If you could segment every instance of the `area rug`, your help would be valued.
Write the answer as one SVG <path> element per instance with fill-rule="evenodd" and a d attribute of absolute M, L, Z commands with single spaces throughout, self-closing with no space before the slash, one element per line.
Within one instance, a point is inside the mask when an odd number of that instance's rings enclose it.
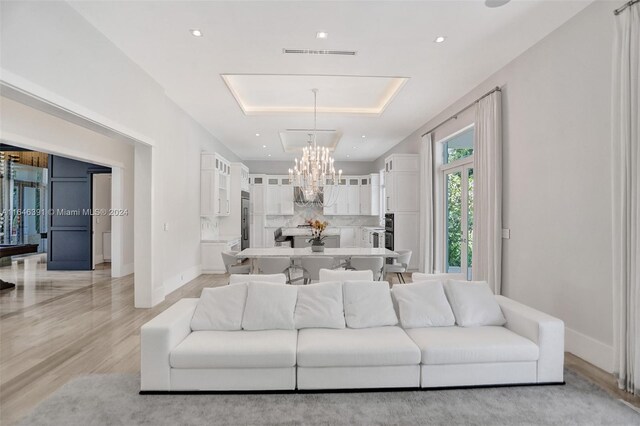
<path fill-rule="evenodd" d="M 603 390 L 574 373 L 566 371 L 566 386 L 512 387 L 425 391 L 371 392 L 355 393 L 195 395 L 138 395 L 139 380 L 137 376 L 116 374 L 88 376 L 71 381 L 34 409 L 20 424 L 25 425 L 234 425 L 280 424 L 293 425 L 345 424 L 364 425 L 543 425 L 555 424 L 582 425 L 640 425 L 640 413 L 610 396 Z"/>

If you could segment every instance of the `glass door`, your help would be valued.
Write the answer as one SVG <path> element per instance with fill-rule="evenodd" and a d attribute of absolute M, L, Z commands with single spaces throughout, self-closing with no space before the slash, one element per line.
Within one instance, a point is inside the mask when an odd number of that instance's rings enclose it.
<path fill-rule="evenodd" d="M 473 190 L 474 178 L 472 161 L 468 163 L 449 168 L 443 171 L 444 177 L 445 210 L 444 215 L 445 221 L 444 234 L 445 273 L 460 273 L 465 275 L 470 281 L 471 277 L 473 234 Z"/>

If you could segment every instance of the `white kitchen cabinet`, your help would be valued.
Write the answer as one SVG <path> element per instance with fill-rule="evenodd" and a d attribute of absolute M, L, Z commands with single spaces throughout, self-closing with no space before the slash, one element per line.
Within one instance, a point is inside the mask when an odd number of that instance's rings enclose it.
<path fill-rule="evenodd" d="M 265 214 L 265 191 L 266 175 L 251 175 L 250 180 L 250 208 L 251 214 Z"/>
<path fill-rule="evenodd" d="M 294 191 L 293 187 L 289 182 L 288 178 L 271 177 L 267 177 L 265 208 L 265 213 L 268 215 L 294 215 Z"/>
<path fill-rule="evenodd" d="M 264 227 L 264 247 L 267 248 L 275 247 L 275 232 L 277 228 L 275 227 Z"/>
<path fill-rule="evenodd" d="M 230 163 L 221 156 L 215 153 L 201 153 L 201 216 L 228 216 L 230 213 Z"/>
<path fill-rule="evenodd" d="M 360 215 L 360 193 L 359 178 L 348 178 L 347 195 L 347 215 Z"/>
<path fill-rule="evenodd" d="M 221 274 L 227 272 L 223 262 L 221 254 L 224 251 L 238 251 L 240 248 L 240 238 L 228 241 L 214 242 L 201 242 L 201 267 L 202 273 Z"/>
<path fill-rule="evenodd" d="M 323 213 L 325 216 L 337 214 L 337 206 L 336 199 L 337 201 L 338 188 L 334 187 L 334 186 L 330 180 L 328 180 L 323 188 L 323 195 L 324 203 L 327 203 L 323 207 Z"/>
<path fill-rule="evenodd" d="M 265 247 L 265 216 L 262 214 L 251 214 L 250 237 L 250 248 L 261 248 Z"/>
<path fill-rule="evenodd" d="M 340 247 L 345 247 L 350 248 L 357 247 L 358 243 L 356 240 L 356 227 L 340 227 Z"/>
<path fill-rule="evenodd" d="M 415 212 L 419 210 L 419 156 L 416 154 L 395 154 L 385 159 L 385 180 L 386 212 L 390 213 L 405 212 Z"/>
<path fill-rule="evenodd" d="M 379 177 L 376 173 L 371 175 L 360 177 L 359 199 L 360 203 L 360 215 L 379 216 L 380 192 Z"/>
<path fill-rule="evenodd" d="M 250 186 L 249 171 L 248 167 L 243 164 L 240 167 L 240 187 L 241 191 L 245 191 L 249 192 L 250 190 Z"/>

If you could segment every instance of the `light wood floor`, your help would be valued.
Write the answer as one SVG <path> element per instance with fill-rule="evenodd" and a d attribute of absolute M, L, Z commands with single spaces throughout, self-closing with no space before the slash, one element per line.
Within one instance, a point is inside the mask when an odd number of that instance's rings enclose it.
<path fill-rule="evenodd" d="M 226 284 L 227 275 L 202 275 L 168 296 L 164 302 L 151 309 L 137 309 L 133 307 L 133 276 L 111 280 L 108 270 L 89 272 L 57 273 L 48 272 L 41 268 L 26 273 L 34 273 L 31 284 L 22 285 L 21 270 L 10 271 L 0 267 L 0 278 L 13 273 L 19 285 L 17 290 L 3 291 L 0 295 L 0 425 L 12 424 L 44 399 L 73 378 L 93 373 L 110 373 L 114 372 L 139 373 L 140 368 L 139 339 L 139 327 L 182 297 L 198 297 L 202 288 Z M 611 375 L 567 353 L 566 366 L 599 385 L 616 398 L 623 398 L 640 407 L 640 400 L 618 390 Z"/>

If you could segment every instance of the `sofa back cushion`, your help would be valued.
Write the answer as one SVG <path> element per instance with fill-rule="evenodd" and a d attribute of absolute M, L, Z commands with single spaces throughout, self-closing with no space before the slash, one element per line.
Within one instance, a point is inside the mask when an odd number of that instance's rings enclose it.
<path fill-rule="evenodd" d="M 241 330 L 243 316 L 247 294 L 247 284 L 237 285 L 203 289 L 191 321 L 191 329 L 194 331 L 213 330 L 220 331 L 234 331 Z"/>
<path fill-rule="evenodd" d="M 461 281 L 466 279 L 464 273 L 440 273 L 428 274 L 416 272 L 412 274 L 412 282 L 435 281 L 442 281 L 443 283 L 449 280 L 459 280 Z"/>
<path fill-rule="evenodd" d="M 340 269 L 336 270 L 324 269 L 320 269 L 319 274 L 319 282 L 332 281 L 373 281 L 373 271 L 369 270 L 363 270 L 359 271 L 353 270 L 346 270 Z"/>
<path fill-rule="evenodd" d="M 344 309 L 346 325 L 351 328 L 366 328 L 397 325 L 398 321 L 393 305 L 388 283 L 377 281 L 344 281 L 343 286 Z"/>
<path fill-rule="evenodd" d="M 501 309 L 488 285 L 486 281 L 461 281 L 449 280 L 445 285 L 445 291 L 455 316 L 457 325 L 464 327 L 491 326 L 500 326 L 505 324 L 506 320 Z"/>
<path fill-rule="evenodd" d="M 286 284 L 286 278 L 285 274 L 280 273 L 278 274 L 231 274 L 230 277 L 229 284 L 231 285 L 235 284 L 248 283 L 252 281 L 261 282 L 268 282 L 280 284 Z"/>
<path fill-rule="evenodd" d="M 453 312 L 445 294 L 442 281 L 425 281 L 417 283 L 398 285 L 394 286 L 392 293 L 398 307 L 400 322 L 403 328 L 435 327 L 444 326 L 451 326 L 455 325 L 455 318 Z"/>
<path fill-rule="evenodd" d="M 340 329 L 345 328 L 345 322 L 343 306 L 342 282 L 337 281 L 298 286 L 297 299 L 294 318 L 295 328 L 299 329 L 306 328 L 325 328 Z"/>
<path fill-rule="evenodd" d="M 247 299 L 242 320 L 242 328 L 246 330 L 295 329 L 294 317 L 297 295 L 297 287 L 295 286 L 277 284 L 265 282 L 252 282 L 248 283 Z"/>

